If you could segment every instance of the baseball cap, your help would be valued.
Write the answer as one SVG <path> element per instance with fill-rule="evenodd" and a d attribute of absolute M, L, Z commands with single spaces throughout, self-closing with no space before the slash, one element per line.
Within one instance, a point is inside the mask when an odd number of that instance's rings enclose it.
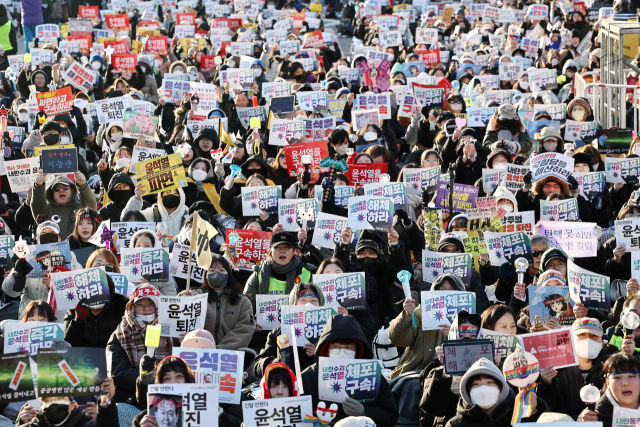
<path fill-rule="evenodd" d="M 270 243 L 270 249 L 282 243 L 287 244 L 293 248 L 296 246 L 296 242 L 291 234 L 283 231 L 275 233 L 271 236 Z"/>
<path fill-rule="evenodd" d="M 575 320 L 571 328 L 574 335 L 587 332 L 602 337 L 603 335 L 603 329 L 600 322 L 594 318 L 581 318 Z"/>

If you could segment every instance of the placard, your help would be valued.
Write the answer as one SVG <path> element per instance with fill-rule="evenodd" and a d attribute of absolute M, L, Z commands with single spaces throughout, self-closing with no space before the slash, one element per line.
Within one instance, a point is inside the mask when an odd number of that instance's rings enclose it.
<path fill-rule="evenodd" d="M 180 153 L 174 153 L 169 155 L 147 160 L 135 164 L 137 182 L 143 184 L 146 191 L 145 195 L 148 195 L 188 186 Z"/>
<path fill-rule="evenodd" d="M 57 243 L 33 245 L 29 245 L 29 252 L 25 259 L 34 269 L 26 276 L 29 278 L 35 278 L 40 279 L 49 273 L 49 268 L 56 266 L 62 266 L 66 268 L 71 268 L 71 258 L 69 241 L 65 240 Z"/>
<path fill-rule="evenodd" d="M 242 402 L 244 423 L 244 427 L 279 427 L 285 425 L 293 427 L 304 425 L 303 420 L 308 416 L 313 416 L 314 412 L 312 406 L 312 401 L 311 396 L 298 396 L 300 397 L 277 398 Z"/>
<path fill-rule="evenodd" d="M 382 366 L 380 360 L 363 360 L 320 357 L 318 365 L 318 388 L 319 400 L 342 403 L 347 398 L 351 398 L 360 402 L 374 402 L 378 395 L 381 382 Z"/>
<path fill-rule="evenodd" d="M 40 168 L 40 157 L 32 157 L 18 160 L 5 160 L 4 165 L 6 172 L 7 179 L 10 185 L 11 191 L 15 193 L 21 192 L 25 192 L 32 188 Z"/>
<path fill-rule="evenodd" d="M 388 232 L 392 226 L 394 213 L 395 210 L 393 200 L 384 197 L 368 196 L 354 196 L 349 200 L 348 211 L 348 225 L 353 230 L 372 230 Z"/>
<path fill-rule="evenodd" d="M 386 198 L 390 198 L 394 202 L 393 208 L 394 212 L 401 209 L 408 211 L 408 206 L 407 189 L 405 183 L 398 183 L 386 182 L 384 183 L 373 183 L 364 185 L 364 191 L 366 196 L 373 196 Z"/>
<path fill-rule="evenodd" d="M 540 212 L 541 210 L 540 219 L 542 221 L 576 221 L 580 219 L 578 205 L 576 198 L 571 197 L 571 198 L 564 200 L 560 200 L 554 201 L 540 200 Z"/>
<path fill-rule="evenodd" d="M 254 187 L 241 187 L 242 205 L 242 211 L 244 216 L 256 216 L 263 212 L 263 211 L 269 214 L 273 214 L 277 213 L 278 203 L 278 199 L 282 199 L 282 191 L 281 186 Z"/>
<path fill-rule="evenodd" d="M 370 94 L 358 94 L 356 98 L 359 111 L 360 110 L 369 110 L 378 109 L 379 119 L 385 120 L 386 119 L 391 119 L 391 106 L 390 93 L 380 94 Z"/>
<path fill-rule="evenodd" d="M 359 163 L 349 163 L 349 168 L 345 175 L 348 177 L 350 184 L 359 187 L 369 183 L 375 183 L 379 182 L 380 175 L 387 173 L 388 165 L 387 163 L 375 163 L 371 164 Z"/>
<path fill-rule="evenodd" d="M 106 272 L 101 268 L 90 268 L 66 272 L 50 273 L 51 283 L 51 288 L 54 293 L 58 310 L 66 311 L 70 309 L 74 309 L 80 302 L 89 307 L 107 303 L 111 301 Z"/>
<path fill-rule="evenodd" d="M 443 325 L 451 325 L 458 312 L 464 309 L 470 313 L 475 313 L 476 307 L 476 298 L 475 293 L 471 292 L 440 290 L 436 291 L 421 291 L 422 331 L 433 330 L 441 330 Z"/>
<path fill-rule="evenodd" d="M 96 80 L 96 76 L 93 71 L 91 71 L 85 68 L 76 61 L 74 61 L 71 65 L 60 77 L 78 89 L 85 93 L 92 89 Z"/>
<path fill-rule="evenodd" d="M 251 230 L 244 230 L 227 228 L 225 243 L 229 244 L 229 235 L 233 233 L 238 234 L 238 239 L 235 245 L 235 257 L 238 268 L 241 270 L 253 271 L 253 268 L 260 265 L 264 261 L 266 253 L 269 248 L 269 244 L 272 233 L 270 232 Z"/>
<path fill-rule="evenodd" d="M 107 124 L 116 121 L 120 121 L 124 119 L 124 111 L 132 106 L 131 99 L 123 97 L 117 97 L 115 98 L 111 98 L 95 101 L 96 113 L 100 124 Z"/>
<path fill-rule="evenodd" d="M 327 274 L 314 274 L 313 278 L 313 282 L 321 289 L 326 301 L 325 305 L 336 307 L 342 306 L 348 310 L 363 310 L 367 308 L 366 299 L 366 291 L 365 276 L 364 272 L 355 272 L 353 273 Z"/>
<path fill-rule="evenodd" d="M 595 223 L 572 222 L 572 223 L 549 221 L 540 221 L 538 224 L 538 233 L 549 238 L 551 243 L 551 247 L 560 248 L 566 252 L 570 257 L 579 258 L 596 256 L 598 244 L 597 233 L 597 227 Z"/>
<path fill-rule="evenodd" d="M 531 182 L 534 183 L 547 177 L 552 176 L 559 178 L 566 182 L 567 182 L 569 176 L 573 174 L 575 162 L 573 158 L 559 153 L 544 153 L 536 156 L 532 159 L 530 167 L 532 178 Z"/>
<path fill-rule="evenodd" d="M 454 212 L 466 213 L 466 211 L 474 206 L 479 191 L 479 187 L 462 184 L 453 184 L 453 206 Z M 449 182 L 439 181 L 435 204 L 437 208 L 441 208 L 445 212 L 449 212 Z"/>
<path fill-rule="evenodd" d="M 504 185 L 507 189 L 514 193 L 521 189 L 524 184 L 523 178 L 529 170 L 529 166 L 523 165 L 514 165 L 508 163 L 506 166 Z"/>
<path fill-rule="evenodd" d="M 541 321 L 552 319 L 556 320 L 562 325 L 571 326 L 575 318 L 571 303 L 569 286 L 528 286 L 526 290 L 529 298 L 529 303 L 530 318 L 534 320 L 537 315 Z"/>
<path fill-rule="evenodd" d="M 272 330 L 281 325 L 281 309 L 283 305 L 289 305 L 289 295 L 270 295 L 258 294 L 256 297 L 256 323 L 260 326 L 262 330 Z"/>
<path fill-rule="evenodd" d="M 617 246 L 623 246 L 627 252 L 632 251 L 640 251 L 640 218 L 635 217 L 616 221 L 615 222 L 615 234 Z"/>
<path fill-rule="evenodd" d="M 165 336 L 175 338 L 179 338 L 184 334 L 196 329 L 203 329 L 208 305 L 207 300 L 208 294 L 207 292 L 193 296 L 187 296 L 175 297 L 161 296 L 159 300 L 158 315 L 158 323 L 162 325 L 161 336 Z"/>
<path fill-rule="evenodd" d="M 333 215 L 322 212 L 319 212 L 316 219 L 315 228 L 311 245 L 334 250 L 336 244 L 338 244 L 341 240 L 341 235 L 342 231 L 347 225 L 348 219 L 341 216 Z"/>
<path fill-rule="evenodd" d="M 51 91 L 43 92 L 37 92 L 36 94 L 38 109 L 40 111 L 44 111 L 47 116 L 54 116 L 69 112 L 70 112 L 74 104 L 73 105 L 74 100 L 72 88 L 69 86 L 65 86 L 65 87 Z"/>
<path fill-rule="evenodd" d="M 268 142 L 270 145 L 283 146 L 288 146 L 304 138 L 305 134 L 305 122 L 298 120 L 280 119 L 272 118 L 270 122 L 270 129 Z M 280 98 L 273 98 L 272 103 L 276 99 L 282 99 Z M 272 104 L 272 110 L 274 108 Z"/>
<path fill-rule="evenodd" d="M 168 248 L 123 248 L 121 251 L 121 272 L 126 275 L 130 282 L 140 283 L 143 278 L 149 282 L 164 282 L 170 280 Z"/>
<path fill-rule="evenodd" d="M 28 353 L 15 353 L 11 354 L 4 354 L 0 355 L 0 371 L 2 374 L 0 381 L 0 403 L 4 404 L 11 402 L 23 402 L 26 400 L 32 400 L 36 398 L 35 391 L 35 386 L 33 382 L 33 375 L 30 366 L 30 359 Z"/>
<path fill-rule="evenodd" d="M 311 156 L 310 172 L 315 173 L 324 172 L 320 165 L 321 161 L 329 156 L 328 146 L 327 142 L 323 140 L 301 143 L 285 146 L 284 149 L 288 172 L 290 177 L 297 177 L 306 169 L 302 163 L 302 156 Z"/>
<path fill-rule="evenodd" d="M 203 427 L 218 424 L 219 408 L 219 403 L 222 387 L 215 383 L 205 384 L 184 384 L 171 383 L 167 384 L 149 384 L 147 398 L 148 406 L 148 413 L 156 418 L 159 425 L 170 426 L 175 419 L 174 427 L 179 427 L 183 425 L 191 427 Z M 174 412 L 173 418 L 169 413 Z"/>
<path fill-rule="evenodd" d="M 41 398 L 60 396 L 91 396 L 101 393 L 101 385 L 107 377 L 106 358 L 105 348 L 95 348 L 74 347 L 61 349 L 40 349 L 38 353 L 37 367 L 38 395 Z"/>
<path fill-rule="evenodd" d="M 296 97 L 298 102 L 299 109 L 315 112 L 316 111 L 328 111 L 328 93 L 325 91 L 320 91 L 316 92 L 310 91 L 300 92 L 300 91 L 296 93 Z"/>
<path fill-rule="evenodd" d="M 159 118 L 157 116 L 142 114 L 136 112 L 124 111 L 124 137 L 135 139 L 142 137 L 146 140 L 150 141 L 154 140 L 154 135 L 158 126 Z"/>
<path fill-rule="evenodd" d="M 422 250 L 422 261 L 423 281 L 430 283 L 438 276 L 446 273 L 453 274 L 459 277 L 466 286 L 469 286 L 471 278 L 472 271 L 470 254 L 451 254 Z"/>
<path fill-rule="evenodd" d="M 309 306 L 291 306 L 285 305 L 281 307 L 282 313 L 282 319 L 281 328 L 282 334 L 292 337 L 295 334 L 298 347 L 304 347 L 308 342 L 316 345 L 330 317 L 337 314 L 337 309 L 330 306 L 321 307 Z"/>
<path fill-rule="evenodd" d="M 578 193 L 583 196 L 586 200 L 590 200 L 604 196 L 605 186 L 605 172 L 587 172 L 583 173 L 575 171 L 574 176 L 578 182 Z"/>
<path fill-rule="evenodd" d="M 537 358 L 541 368 L 552 367 L 555 369 L 578 365 L 578 357 L 576 352 L 572 333 L 569 327 L 564 329 L 557 329 L 541 332 L 520 335 L 523 345 L 524 350 L 531 353 Z"/>
<path fill-rule="evenodd" d="M 483 358 L 494 361 L 494 344 L 493 340 L 483 339 L 475 340 L 448 340 L 442 343 L 444 354 L 444 370 L 447 375 L 464 375 L 475 362 Z"/>
<path fill-rule="evenodd" d="M 278 222 L 283 225 L 284 231 L 299 231 L 302 226 L 306 224 L 309 229 L 313 228 L 313 223 L 319 210 L 319 205 L 316 199 L 296 199 L 292 200 L 286 199 L 279 199 L 278 212 Z"/>
<path fill-rule="evenodd" d="M 597 147 L 601 154 L 605 155 L 609 153 L 621 154 L 625 154 L 629 151 L 633 138 L 633 134 L 632 130 L 620 129 L 597 129 L 596 134 L 598 145 Z"/>
<path fill-rule="evenodd" d="M 7 322 L 4 328 L 4 354 L 22 352 L 26 352 L 31 356 L 37 355 L 39 349 L 46 348 L 50 348 L 53 340 L 64 340 L 64 332 L 63 325 L 56 323 L 51 323 L 38 321 L 20 322 Z"/>
<path fill-rule="evenodd" d="M 403 182 L 405 183 L 408 194 L 421 194 L 425 191 L 434 191 L 437 185 L 438 185 L 440 173 L 440 166 L 429 168 L 407 168 L 403 169 Z"/>
<path fill-rule="evenodd" d="M 352 110 L 352 124 L 355 132 L 356 132 L 370 124 L 380 125 L 380 115 L 378 109 L 373 109 L 371 110 L 366 110 L 362 111 Z"/>
<path fill-rule="evenodd" d="M 611 311 L 610 290 L 610 278 L 606 276 L 594 273 L 578 266 L 570 259 L 567 262 L 567 281 L 569 285 L 571 298 L 574 303 L 583 303 L 587 309 L 599 311 L 607 314 Z"/>
<path fill-rule="evenodd" d="M 523 232 L 505 233 L 504 232 L 498 233 L 489 231 L 485 231 L 484 236 L 487 245 L 487 249 L 490 259 L 491 265 L 496 267 L 508 262 L 514 264 L 517 259 L 523 257 L 529 261 L 529 265 L 533 265 L 533 260 L 531 242 L 527 234 Z"/>
<path fill-rule="evenodd" d="M 72 174 L 78 172 L 78 150 L 76 146 L 72 148 L 52 148 L 45 150 L 41 153 L 41 167 L 44 173 L 44 174 L 63 175 Z"/>
<path fill-rule="evenodd" d="M 131 239 L 136 232 L 142 229 L 147 229 L 155 233 L 156 227 L 156 222 L 115 222 L 111 224 L 111 231 L 115 231 L 114 239 L 117 248 L 129 248 Z"/>
<path fill-rule="evenodd" d="M 520 345 L 522 347 L 521 341 L 518 335 L 507 334 L 486 329 L 481 329 L 478 339 L 488 339 L 493 340 L 495 351 L 497 355 L 499 355 L 501 360 L 503 360 L 510 355 L 516 350 L 516 345 Z"/>

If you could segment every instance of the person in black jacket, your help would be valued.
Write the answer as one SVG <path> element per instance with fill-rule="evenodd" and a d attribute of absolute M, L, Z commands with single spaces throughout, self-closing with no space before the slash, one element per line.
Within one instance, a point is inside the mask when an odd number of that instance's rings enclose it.
<path fill-rule="evenodd" d="M 97 212 L 90 208 L 85 207 L 75 211 L 75 221 L 73 233 L 67 238 L 69 242 L 71 250 L 85 248 L 94 248 L 90 251 L 97 249 L 96 245 L 88 241 L 98 230 L 101 220 Z M 84 262 L 80 262 L 82 265 Z"/>
<path fill-rule="evenodd" d="M 591 197 L 588 201 L 597 224 L 603 228 L 608 228 L 614 219 L 614 208 L 610 193 L 606 189 L 606 184 L 603 190 L 603 196 L 599 197 Z M 581 152 L 577 153 L 574 152 L 573 156 L 575 163 L 574 168 L 574 172 L 593 172 L 592 162 L 590 156 L 586 153 Z"/>
<path fill-rule="evenodd" d="M 303 371 L 301 377 L 305 393 L 312 396 L 312 408 L 317 408 L 320 400 L 318 390 L 319 377 L 318 366 L 321 357 L 329 357 L 333 354 L 338 354 L 337 358 L 348 352 L 355 352 L 354 359 L 372 359 L 373 353 L 358 323 L 354 317 L 348 315 L 336 314 L 329 319 L 322 334 L 319 339 L 315 354 L 315 363 Z M 352 398 L 348 398 L 340 404 L 335 417 L 331 422 L 335 423 L 348 416 L 366 416 L 372 419 L 377 426 L 391 426 L 396 425 L 399 415 L 396 403 L 388 383 L 384 376 L 381 376 L 378 395 L 374 402 L 363 404 Z"/>
<path fill-rule="evenodd" d="M 98 213 L 105 220 L 110 220 L 111 223 L 120 222 L 121 214 L 130 198 L 135 195 L 135 187 L 129 175 L 125 173 L 116 173 L 111 177 L 107 190 L 107 194 L 109 198 L 110 202 L 102 207 Z M 143 210 L 151 206 L 149 203 L 143 200 Z"/>
<path fill-rule="evenodd" d="M 81 301 L 75 309 L 68 310 L 64 318 L 65 340 L 75 347 L 83 347 L 106 348 L 110 337 L 122 320 L 128 300 L 126 296 L 116 292 L 114 283 L 111 277 L 107 275 L 107 280 L 111 301 L 101 306 L 86 307 Z M 104 266 L 106 271 L 120 273 L 119 265 L 113 253 L 105 248 L 101 248 L 93 253 L 87 261 L 86 268 Z"/>
<path fill-rule="evenodd" d="M 616 236 L 612 236 L 603 246 L 605 257 L 605 265 L 602 274 L 609 276 L 611 281 L 618 279 L 626 281 L 631 278 L 632 265 L 631 262 L 631 252 L 626 251 L 626 247 L 617 244 Z M 619 220 L 640 217 L 640 206 L 633 204 L 629 204 L 620 210 L 618 217 Z"/>

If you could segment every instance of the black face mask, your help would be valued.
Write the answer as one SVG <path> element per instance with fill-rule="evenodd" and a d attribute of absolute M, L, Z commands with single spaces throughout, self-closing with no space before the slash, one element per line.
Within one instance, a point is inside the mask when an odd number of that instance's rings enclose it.
<path fill-rule="evenodd" d="M 171 209 L 176 208 L 179 206 L 180 202 L 180 196 L 169 194 L 170 195 L 165 195 L 162 199 L 163 205 L 167 208 Z"/>
<path fill-rule="evenodd" d="M 43 139 L 46 145 L 50 146 L 58 143 L 60 139 L 60 135 L 57 133 L 53 134 L 49 134 L 44 136 Z"/>
<path fill-rule="evenodd" d="M 512 123 L 512 121 L 510 120 L 498 120 L 498 124 L 503 128 L 508 129 L 511 127 Z"/>
<path fill-rule="evenodd" d="M 225 273 L 217 272 L 212 273 L 207 273 L 207 282 L 210 287 L 215 289 L 219 289 L 223 288 L 226 284 L 228 280 L 228 275 Z"/>
<path fill-rule="evenodd" d="M 109 197 L 112 201 L 117 202 L 126 202 L 134 195 L 132 191 L 130 190 L 111 190 L 113 191 L 109 192 Z"/>
<path fill-rule="evenodd" d="M 105 271 L 110 272 L 115 272 L 115 268 L 111 265 L 110 264 L 106 264 L 105 266 L 104 264 Z"/>
<path fill-rule="evenodd" d="M 41 410 L 46 419 L 52 424 L 59 424 L 63 422 L 67 418 L 69 414 L 69 405 L 67 404 L 54 403 Z"/>
<path fill-rule="evenodd" d="M 358 259 L 361 264 L 365 267 L 367 268 L 374 267 L 376 266 L 378 262 L 378 258 L 364 257 L 365 258 L 360 258 Z"/>
<path fill-rule="evenodd" d="M 58 242 L 59 235 L 54 233 L 47 233 L 39 236 L 39 240 L 40 244 L 47 244 L 54 243 Z"/>

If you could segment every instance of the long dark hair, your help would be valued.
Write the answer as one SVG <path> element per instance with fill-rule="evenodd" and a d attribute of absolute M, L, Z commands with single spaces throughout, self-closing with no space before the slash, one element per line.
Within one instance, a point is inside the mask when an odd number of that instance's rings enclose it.
<path fill-rule="evenodd" d="M 317 270 L 318 274 L 322 274 L 327 265 L 333 264 L 337 265 L 343 272 L 346 272 L 346 270 L 343 263 L 337 258 L 327 258 L 329 259 L 324 259 L 320 264 Z"/>
<path fill-rule="evenodd" d="M 494 305 L 489 308 L 483 312 L 482 317 L 482 327 L 493 331 L 498 320 L 502 318 L 506 314 L 510 314 L 513 318 L 515 323 L 517 322 L 517 318 L 514 310 L 509 306 L 502 304 Z"/>
<path fill-rule="evenodd" d="M 514 119 L 509 121 L 510 125 L 508 129 L 513 135 L 515 135 L 524 131 L 523 125 L 519 117 L 515 116 L 514 115 Z M 500 123 L 498 119 L 498 115 L 496 110 L 496 112 L 491 119 L 488 128 L 493 129 L 491 130 L 497 131 L 505 129 Z"/>
<path fill-rule="evenodd" d="M 229 294 L 229 298 L 231 305 L 237 305 L 240 299 L 241 293 L 232 271 L 227 260 L 218 254 L 212 254 L 212 259 L 210 267 L 216 264 L 219 264 L 226 270 L 228 279 L 224 289 Z M 202 286 L 209 294 L 208 300 L 211 301 L 216 291 L 207 284 L 206 271 Z"/>
<path fill-rule="evenodd" d="M 99 220 L 99 216 L 97 212 L 87 207 L 85 207 L 76 211 L 75 216 L 75 222 L 73 231 L 72 236 L 77 242 L 82 242 L 81 238 L 78 233 L 78 225 L 83 216 L 87 215 L 92 223 L 93 229 L 93 235 L 98 229 L 100 224 Z"/>

